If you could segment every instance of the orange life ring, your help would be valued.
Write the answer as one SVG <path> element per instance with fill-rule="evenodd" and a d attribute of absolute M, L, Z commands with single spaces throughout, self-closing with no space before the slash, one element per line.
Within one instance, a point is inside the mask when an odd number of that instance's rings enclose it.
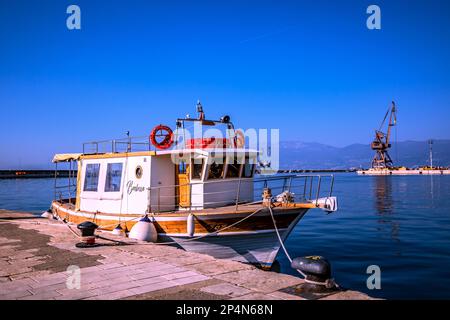
<path fill-rule="evenodd" d="M 171 147 L 173 143 L 173 132 L 170 127 L 160 124 L 152 129 L 150 136 L 150 142 L 158 149 L 163 150 L 167 149 Z M 162 141 L 157 142 L 157 138 L 163 138 Z"/>

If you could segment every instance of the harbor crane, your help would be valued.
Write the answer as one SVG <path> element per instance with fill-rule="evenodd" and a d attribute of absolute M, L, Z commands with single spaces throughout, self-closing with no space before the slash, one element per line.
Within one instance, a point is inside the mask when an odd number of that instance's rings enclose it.
<path fill-rule="evenodd" d="M 372 161 L 372 168 L 379 169 L 393 167 L 393 162 L 387 150 L 391 147 L 390 141 L 391 135 L 391 128 L 396 125 L 396 106 L 394 101 L 392 101 L 392 106 L 388 108 L 384 118 L 378 130 L 375 130 L 375 138 L 371 145 L 372 150 L 376 152 L 374 157 Z M 387 132 L 385 134 L 382 130 L 388 117 L 389 115 L 389 120 L 387 128 Z"/>

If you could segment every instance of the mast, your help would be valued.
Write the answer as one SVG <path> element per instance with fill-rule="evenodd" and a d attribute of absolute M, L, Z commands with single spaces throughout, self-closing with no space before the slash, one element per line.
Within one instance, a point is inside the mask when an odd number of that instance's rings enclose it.
<path fill-rule="evenodd" d="M 429 142 L 429 150 L 430 164 L 430 168 L 433 169 L 433 149 L 432 151 L 433 140 L 430 139 L 428 142 Z"/>

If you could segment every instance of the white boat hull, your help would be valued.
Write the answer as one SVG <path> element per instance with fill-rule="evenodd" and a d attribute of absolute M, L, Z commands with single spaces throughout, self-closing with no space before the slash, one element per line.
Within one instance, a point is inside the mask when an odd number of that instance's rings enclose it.
<path fill-rule="evenodd" d="M 219 259 L 230 259 L 236 261 L 253 264 L 265 268 L 270 268 L 272 265 L 281 247 L 280 242 L 275 230 L 266 230 L 257 232 L 233 234 L 222 234 L 204 237 L 200 239 L 193 240 L 189 237 L 185 236 L 178 237 L 174 236 L 169 237 L 170 240 L 177 242 L 180 247 L 187 251 L 200 253 L 209 255 Z M 289 226 L 287 229 L 280 229 L 279 233 L 283 243 L 297 223 L 303 217 L 307 210 L 305 208 Z"/>

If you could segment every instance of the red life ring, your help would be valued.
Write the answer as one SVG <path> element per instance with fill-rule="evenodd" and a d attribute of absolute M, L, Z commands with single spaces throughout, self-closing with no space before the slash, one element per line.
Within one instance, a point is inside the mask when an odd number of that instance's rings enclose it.
<path fill-rule="evenodd" d="M 173 132 L 170 127 L 160 124 L 152 129 L 150 136 L 150 142 L 158 149 L 163 150 L 167 149 L 171 147 L 173 143 Z M 157 138 L 163 138 L 162 141 L 157 142 Z"/>

